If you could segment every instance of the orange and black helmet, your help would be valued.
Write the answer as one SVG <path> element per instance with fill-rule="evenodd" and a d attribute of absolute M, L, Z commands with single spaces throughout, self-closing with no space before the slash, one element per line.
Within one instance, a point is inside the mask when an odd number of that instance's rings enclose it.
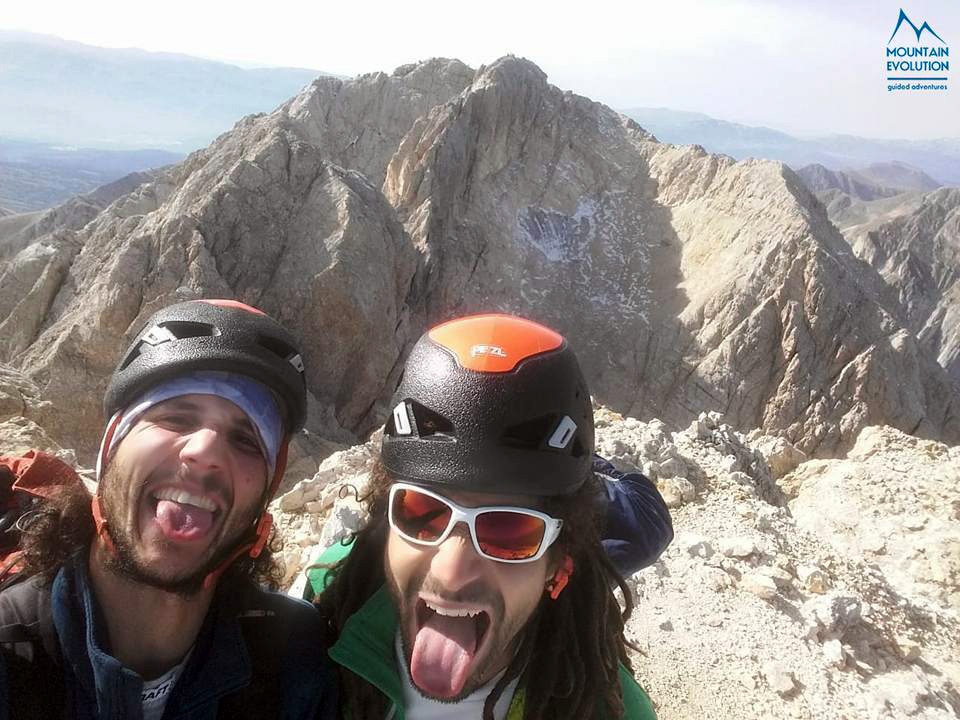
<path fill-rule="evenodd" d="M 156 312 L 147 322 L 121 359 L 110 380 L 104 402 L 106 417 L 110 418 L 149 388 L 186 373 L 202 370 L 214 370 L 235 373 L 253 378 L 272 390 L 280 401 L 288 436 L 302 428 L 306 417 L 306 389 L 303 364 L 296 340 L 283 326 L 256 308 L 233 300 L 196 300 L 171 305 Z"/>
<path fill-rule="evenodd" d="M 425 333 L 413 348 L 392 403 L 392 413 L 385 426 L 381 455 L 385 468 L 395 479 L 445 488 L 481 492 L 545 496 L 572 493 L 589 475 L 594 445 L 594 430 L 591 399 L 576 357 L 563 336 L 532 321 L 508 315 L 492 314 L 466 317 L 442 324 Z"/>

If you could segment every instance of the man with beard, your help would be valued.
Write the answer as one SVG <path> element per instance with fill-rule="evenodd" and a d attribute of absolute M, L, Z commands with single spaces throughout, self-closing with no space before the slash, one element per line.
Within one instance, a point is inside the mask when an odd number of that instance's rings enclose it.
<path fill-rule="evenodd" d="M 156 313 L 132 343 L 111 378 L 104 403 L 108 420 L 98 457 L 97 488 L 92 500 L 81 486 L 65 490 L 22 519 L 23 581 L 0 593 L 0 643 L 0 718 L 286 718 L 290 720 L 335 717 L 335 677 L 317 640 L 322 630 L 315 611 L 304 603 L 260 589 L 258 582 L 277 580 L 278 568 L 271 558 L 271 517 L 265 509 L 283 477 L 288 441 L 304 425 L 306 397 L 302 360 L 292 335 L 261 311 L 234 301 L 181 302 Z"/>
<path fill-rule="evenodd" d="M 427 332 L 413 348 L 394 400 L 365 500 L 371 517 L 349 544 L 330 547 L 310 581 L 326 625 L 330 656 L 339 666 L 342 704 L 348 718 L 531 720 L 654 718 L 652 704 L 633 678 L 623 628 L 632 608 L 631 594 L 601 542 L 607 500 L 604 485 L 592 467 L 594 432 L 591 400 L 575 356 L 562 336 L 536 323 L 506 315 L 481 315 L 448 322 Z M 668 514 L 656 508 L 648 515 L 658 554 L 672 536 Z M 622 610 L 612 590 L 621 587 L 626 606 Z"/>

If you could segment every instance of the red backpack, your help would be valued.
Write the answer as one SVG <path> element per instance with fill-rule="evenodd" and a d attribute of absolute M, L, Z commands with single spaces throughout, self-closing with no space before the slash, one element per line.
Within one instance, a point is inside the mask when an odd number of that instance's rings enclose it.
<path fill-rule="evenodd" d="M 0 456 L 0 587 L 4 586 L 15 577 L 19 570 L 19 543 L 21 531 L 34 506 L 63 488 L 82 484 L 82 480 L 74 469 L 58 458 L 48 453 L 33 449 L 20 456 Z"/>

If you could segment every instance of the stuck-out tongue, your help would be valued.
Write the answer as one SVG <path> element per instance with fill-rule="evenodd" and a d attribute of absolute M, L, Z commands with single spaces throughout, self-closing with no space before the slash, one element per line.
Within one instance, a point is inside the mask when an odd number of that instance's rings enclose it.
<path fill-rule="evenodd" d="M 212 524 L 214 513 L 189 504 L 183 504 L 168 500 L 160 500 L 157 505 L 156 520 L 162 530 L 167 537 L 176 540 L 192 540 L 198 538 L 208 531 Z"/>
<path fill-rule="evenodd" d="M 412 653 L 410 672 L 413 682 L 426 694 L 437 697 L 453 697 L 460 694 L 466 682 L 471 663 L 476 650 L 477 631 L 475 618 L 442 616 L 434 612 L 417 634 Z"/>

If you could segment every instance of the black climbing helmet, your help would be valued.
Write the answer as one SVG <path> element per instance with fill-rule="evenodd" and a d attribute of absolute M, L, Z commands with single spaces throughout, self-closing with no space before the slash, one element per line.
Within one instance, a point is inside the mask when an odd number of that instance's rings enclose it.
<path fill-rule="evenodd" d="M 563 336 L 532 321 L 508 315 L 492 314 L 466 317 L 437 326 L 422 336 L 413 348 L 391 405 L 392 413 L 385 425 L 381 453 L 385 469 L 396 479 L 443 488 L 480 492 L 545 496 L 574 492 L 589 475 L 594 445 L 594 426 L 590 396 L 576 357 Z"/>
<path fill-rule="evenodd" d="M 306 418 L 306 393 L 303 363 L 297 342 L 285 328 L 258 309 L 233 300 L 196 300 L 176 304 L 160 310 L 151 317 L 127 350 L 110 379 L 104 402 L 106 417 L 111 417 L 153 386 L 188 372 L 203 370 L 217 370 L 241 374 L 257 380 L 272 390 L 280 400 L 288 434 L 292 434 L 302 428 Z"/>

